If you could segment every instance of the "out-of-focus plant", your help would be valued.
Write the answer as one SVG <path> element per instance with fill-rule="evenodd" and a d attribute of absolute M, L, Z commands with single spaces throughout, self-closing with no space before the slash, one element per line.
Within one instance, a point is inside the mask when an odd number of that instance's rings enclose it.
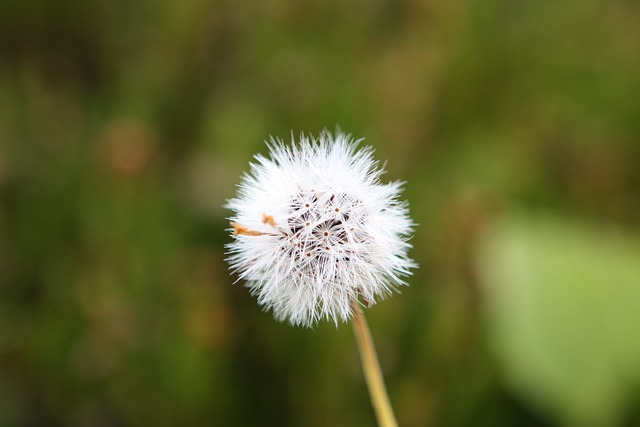
<path fill-rule="evenodd" d="M 501 220 L 487 231 L 478 250 L 478 265 L 482 277 L 487 325 L 507 382 L 514 391 L 567 426 L 613 426 L 624 420 L 635 390 L 640 386 L 640 339 L 637 332 L 640 321 L 640 241 L 637 237 L 606 231 L 600 227 L 551 216 L 520 215 Z"/>

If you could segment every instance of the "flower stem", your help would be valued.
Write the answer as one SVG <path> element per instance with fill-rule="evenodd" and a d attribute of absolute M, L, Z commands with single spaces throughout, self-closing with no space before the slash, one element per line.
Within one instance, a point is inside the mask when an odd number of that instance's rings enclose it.
<path fill-rule="evenodd" d="M 364 314 L 356 300 L 352 305 L 355 313 L 352 322 L 354 331 L 360 354 L 364 373 L 369 390 L 371 401 L 380 427 L 397 427 L 397 422 L 389 400 L 377 355 Z"/>

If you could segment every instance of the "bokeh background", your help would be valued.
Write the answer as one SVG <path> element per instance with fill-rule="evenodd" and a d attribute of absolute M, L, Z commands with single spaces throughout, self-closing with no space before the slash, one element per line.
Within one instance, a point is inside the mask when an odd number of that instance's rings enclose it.
<path fill-rule="evenodd" d="M 226 270 L 223 245 L 230 240 L 224 206 L 254 154 L 266 152 L 264 138 L 341 128 L 375 147 L 377 159 L 388 161 L 386 179 L 403 179 L 417 227 L 412 255 L 421 265 L 403 292 L 367 311 L 397 416 L 402 426 L 640 426 L 640 3 L 633 0 L 447 0 L 261 1 L 34 1 L 4 0 L 0 5 L 0 426 L 362 426 L 375 424 L 350 325 L 322 324 L 310 331 L 276 323 Z"/>

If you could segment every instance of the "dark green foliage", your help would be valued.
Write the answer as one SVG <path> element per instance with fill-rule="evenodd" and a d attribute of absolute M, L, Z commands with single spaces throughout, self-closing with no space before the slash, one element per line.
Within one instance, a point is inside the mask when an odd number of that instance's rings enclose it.
<path fill-rule="evenodd" d="M 572 400 L 575 378 L 542 368 L 535 381 L 518 381 L 519 368 L 541 365 L 507 351 L 538 345 L 539 335 L 514 344 L 504 329 L 512 321 L 537 321 L 539 312 L 524 320 L 493 291 L 492 281 L 526 283 L 522 275 L 541 277 L 567 298 L 578 292 L 575 321 L 586 313 L 640 311 L 631 290 L 606 300 L 582 292 L 579 274 L 590 274 L 589 293 L 610 279 L 636 277 L 640 265 L 624 259 L 639 254 L 592 237 L 606 234 L 635 249 L 640 221 L 640 7 L 632 0 L 373 2 L 266 1 L 6 1 L 0 4 L 0 426 L 357 426 L 375 423 L 350 327 L 324 324 L 310 331 L 276 323 L 226 270 L 223 244 L 229 241 L 224 200 L 232 195 L 253 154 L 266 151 L 262 139 L 339 126 L 377 148 L 377 158 L 388 161 L 388 179 L 407 179 L 406 195 L 418 226 L 412 256 L 422 265 L 403 292 L 367 311 L 398 418 L 402 426 L 638 425 L 640 381 L 632 367 L 598 381 L 617 393 L 596 409 L 587 398 Z M 601 323 L 598 318 L 575 329 L 572 322 L 542 343 L 568 345 L 563 360 L 578 372 L 592 360 L 572 351 L 592 344 L 597 359 L 600 337 L 610 334 L 623 367 L 638 348 L 637 327 L 625 327 L 622 313 L 599 335 L 586 333 Z M 520 245 L 542 261 L 514 270 L 508 245 Z M 567 268 L 552 261 L 582 245 Z"/>

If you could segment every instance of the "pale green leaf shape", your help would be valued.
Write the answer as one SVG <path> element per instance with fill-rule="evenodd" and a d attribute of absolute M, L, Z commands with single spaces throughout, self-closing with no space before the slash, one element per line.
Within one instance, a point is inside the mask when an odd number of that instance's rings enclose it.
<path fill-rule="evenodd" d="M 489 228 L 480 240 L 476 259 L 482 285 L 483 305 L 489 337 L 502 368 L 506 384 L 516 394 L 536 408 L 568 426 L 615 426 L 623 421 L 634 389 L 640 388 L 640 241 L 636 238 L 610 229 L 549 216 L 534 216 L 522 214 L 508 216 Z"/>

